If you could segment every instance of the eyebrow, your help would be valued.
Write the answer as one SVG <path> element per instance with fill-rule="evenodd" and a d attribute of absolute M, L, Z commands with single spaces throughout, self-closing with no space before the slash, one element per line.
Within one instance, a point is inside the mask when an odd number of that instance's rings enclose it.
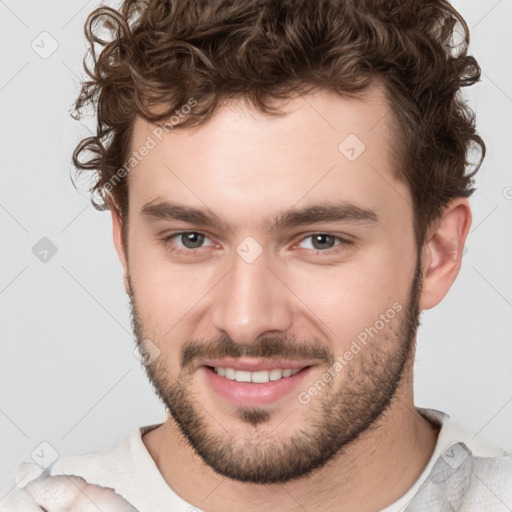
<path fill-rule="evenodd" d="M 177 220 L 196 225 L 221 229 L 227 231 L 232 231 L 230 227 L 213 212 L 207 208 L 196 208 L 165 201 L 155 203 L 151 202 L 144 205 L 141 211 L 142 217 L 149 222 L 163 220 Z"/>
<path fill-rule="evenodd" d="M 325 222 L 367 223 L 378 223 L 378 216 L 376 212 L 370 209 L 362 207 L 352 203 L 344 202 L 339 203 L 327 203 L 309 206 L 299 209 L 295 209 L 279 214 L 276 219 L 270 220 L 267 224 L 267 230 L 272 231 L 282 228 L 287 228 L 310 224 Z"/>
<path fill-rule="evenodd" d="M 283 212 L 268 220 L 265 225 L 268 231 L 297 227 L 302 225 L 326 222 L 339 222 L 363 224 L 378 223 L 378 215 L 374 210 L 347 202 L 338 203 L 323 203 Z M 187 206 L 167 201 L 157 202 L 151 202 L 144 205 L 141 211 L 143 218 L 150 222 L 162 220 L 176 220 L 203 227 L 220 229 L 229 232 L 234 230 L 217 215 L 208 208 L 199 208 Z"/>

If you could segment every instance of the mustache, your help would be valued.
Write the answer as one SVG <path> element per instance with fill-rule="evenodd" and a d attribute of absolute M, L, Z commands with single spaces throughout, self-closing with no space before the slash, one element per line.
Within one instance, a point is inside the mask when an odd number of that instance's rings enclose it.
<path fill-rule="evenodd" d="M 245 357 L 264 358 L 276 358 L 300 360 L 316 360 L 323 361 L 331 367 L 335 361 L 334 353 L 319 340 L 303 343 L 289 337 L 276 337 L 268 336 L 250 344 L 238 344 L 228 335 L 223 335 L 215 340 L 202 341 L 191 340 L 185 343 L 181 350 L 181 365 L 182 369 L 192 368 L 194 362 L 199 359 L 217 359 L 226 357 L 235 358 Z"/>

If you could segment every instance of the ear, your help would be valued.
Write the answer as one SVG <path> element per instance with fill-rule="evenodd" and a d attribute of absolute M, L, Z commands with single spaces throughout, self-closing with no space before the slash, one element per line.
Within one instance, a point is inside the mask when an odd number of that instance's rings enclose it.
<path fill-rule="evenodd" d="M 117 207 L 113 201 L 109 201 L 112 220 L 113 232 L 113 242 L 124 272 L 124 286 L 127 293 L 129 293 L 128 270 L 128 257 L 126 253 L 123 232 L 123 219 Z"/>
<path fill-rule="evenodd" d="M 472 221 L 472 217 L 468 199 L 464 198 L 457 198 L 446 207 L 437 222 L 429 230 L 426 242 L 422 251 L 423 286 L 420 301 L 420 309 L 426 310 L 436 306 L 445 297 L 459 273 L 464 252 L 464 246 Z"/>

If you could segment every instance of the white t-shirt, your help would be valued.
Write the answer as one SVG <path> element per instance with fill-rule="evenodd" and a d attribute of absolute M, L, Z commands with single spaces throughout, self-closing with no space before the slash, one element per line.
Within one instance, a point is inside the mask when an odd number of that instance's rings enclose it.
<path fill-rule="evenodd" d="M 164 479 L 142 441 L 143 434 L 160 425 L 151 425 L 137 429 L 112 448 L 93 454 L 66 457 L 54 463 L 52 467 L 44 471 L 35 464 L 23 463 L 18 467 L 16 476 L 17 486 L 0 504 L 0 512 L 61 512 L 95 510 L 99 508 L 104 512 L 189 512 L 198 510 L 175 493 Z M 419 412 L 433 422 L 442 425 L 432 458 L 414 485 L 397 501 L 386 508 L 381 512 L 512 512 L 512 455 L 490 445 L 483 443 L 466 431 L 446 414 L 435 410 L 418 408 Z M 93 503 L 84 504 L 84 496 Z M 101 496 L 96 491 L 106 491 Z M 105 493 L 109 493 L 108 502 Z"/>

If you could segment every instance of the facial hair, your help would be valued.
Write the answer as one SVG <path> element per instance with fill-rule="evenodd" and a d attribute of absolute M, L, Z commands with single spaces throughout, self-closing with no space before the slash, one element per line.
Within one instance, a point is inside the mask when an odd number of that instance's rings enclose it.
<path fill-rule="evenodd" d="M 336 378 L 332 379 L 315 399 L 305 406 L 297 402 L 297 408 L 309 407 L 309 415 L 292 434 L 285 438 L 275 432 L 262 437 L 253 430 L 254 435 L 244 436 L 218 428 L 218 422 L 194 397 L 192 365 L 200 358 L 240 357 L 244 356 L 306 360 L 317 359 L 325 362 L 325 369 L 332 367 L 336 357 L 325 343 L 318 340 L 297 341 L 282 337 L 266 337 L 253 344 L 239 345 L 228 336 L 206 341 L 190 340 L 181 347 L 180 372 L 178 376 L 171 375 L 166 365 L 165 357 L 160 357 L 146 367 L 149 380 L 186 441 L 208 466 L 221 475 L 238 481 L 259 484 L 277 484 L 299 479 L 324 466 L 362 434 L 377 426 L 379 419 L 390 405 L 404 374 L 404 369 L 414 356 L 416 335 L 421 312 L 419 305 L 422 283 L 419 258 L 405 306 L 396 317 L 365 346 L 343 370 L 348 373 L 341 388 L 335 390 Z M 273 413 L 266 408 L 242 407 L 237 409 L 238 417 L 247 430 L 267 422 Z M 144 321 L 140 313 L 131 280 L 128 276 L 132 324 L 138 345 L 145 339 Z M 165 346 L 156 340 L 151 340 L 157 345 Z"/>

